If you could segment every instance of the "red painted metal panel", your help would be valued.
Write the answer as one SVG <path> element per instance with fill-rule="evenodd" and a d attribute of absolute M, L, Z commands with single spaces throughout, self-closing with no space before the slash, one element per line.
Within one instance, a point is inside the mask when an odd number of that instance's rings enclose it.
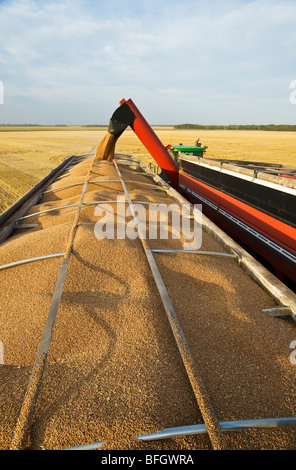
<path fill-rule="evenodd" d="M 180 172 L 179 179 L 180 183 L 184 183 L 189 187 L 208 199 L 220 207 L 228 211 L 238 218 L 262 233 L 296 254 L 296 229 L 260 211 L 236 199 L 190 177 L 181 173 Z"/>
<path fill-rule="evenodd" d="M 296 292 L 296 274 L 295 263 L 290 261 L 280 254 L 270 246 L 252 235 L 248 231 L 238 225 L 230 223 L 228 219 L 219 212 L 219 208 L 223 209 L 252 228 L 256 231 L 290 252 L 292 254 L 296 255 L 296 229 L 247 205 L 200 182 L 186 175 L 179 173 L 179 182 L 217 206 L 217 208 L 211 207 L 207 204 L 203 204 L 203 212 L 227 233 L 240 243 L 243 243 L 269 263 L 280 280 L 289 282 L 289 287 Z"/>

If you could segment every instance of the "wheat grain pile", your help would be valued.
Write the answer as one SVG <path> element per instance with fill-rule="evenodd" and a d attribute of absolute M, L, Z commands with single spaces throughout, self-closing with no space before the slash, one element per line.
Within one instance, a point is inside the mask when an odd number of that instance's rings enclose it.
<path fill-rule="evenodd" d="M 143 443 L 136 436 L 166 428 L 203 422 L 141 244 L 139 239 L 96 239 L 94 231 L 96 221 L 94 204 L 81 209 L 71 257 L 27 446 L 28 450 L 65 448 L 100 441 L 105 443 L 101 449 L 211 449 L 211 444 L 207 435 L 179 438 Z M 295 416 L 295 368 L 289 360 L 290 344 L 295 338 L 295 326 L 291 321 L 269 317 L 261 311 L 276 304 L 232 259 L 176 253 L 154 255 L 215 410 L 220 421 Z M 4 347 L 4 364 L 0 366 L 0 449 L 9 449 L 61 266 L 62 260 L 56 257 L 0 271 L 1 293 L 0 338 Z M 90 169 L 92 157 L 75 166 L 51 186 L 38 205 L 30 209 L 29 215 L 52 207 L 57 210 L 30 217 L 22 223 L 37 223 L 38 227 L 16 231 L 0 248 L 0 264 L 47 254 L 64 252 L 77 208 L 57 209 L 62 205 L 79 203 L 84 181 L 117 180 L 118 175 L 112 162 L 98 163 Z M 275 430 L 255 430 L 227 433 L 230 449 L 295 449 L 295 427 Z M 120 160 L 119 166 L 125 179 L 134 182 L 126 184 L 132 200 L 169 203 L 175 202 L 166 192 L 138 182 L 152 183 L 151 179 L 137 167 L 131 168 L 128 161 Z M 84 202 L 114 200 L 123 193 L 121 182 L 88 183 Z M 207 233 L 203 233 L 201 250 L 225 252 L 224 248 Z M 151 248 L 181 248 L 181 240 L 150 240 Z M 59 188 L 81 182 L 74 187 Z"/>

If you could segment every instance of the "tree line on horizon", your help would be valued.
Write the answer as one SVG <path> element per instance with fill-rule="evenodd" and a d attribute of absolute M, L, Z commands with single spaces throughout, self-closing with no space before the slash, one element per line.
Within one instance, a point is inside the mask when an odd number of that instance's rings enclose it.
<path fill-rule="evenodd" d="M 296 125 L 291 125 L 283 124 L 277 125 L 273 124 L 261 125 L 252 124 L 248 125 L 205 125 L 185 123 L 185 124 L 174 125 L 174 129 L 188 129 L 211 130 L 253 130 L 276 131 L 296 131 Z"/>
<path fill-rule="evenodd" d="M 185 124 L 171 125 L 175 129 L 181 129 L 216 130 L 253 130 L 276 131 L 285 131 L 296 132 L 296 125 L 280 124 L 281 125 L 272 124 L 262 125 L 264 124 L 232 125 L 212 125 L 210 124 L 206 125 L 187 123 L 183 123 Z M 73 127 L 72 125 L 62 124 L 49 125 L 22 123 L 24 124 L 16 124 L 0 123 L 0 127 L 12 128 L 19 127 L 38 127 L 42 128 L 47 127 L 47 128 L 64 127 Z M 81 125 L 77 124 L 76 126 L 85 127 L 85 128 L 94 127 L 103 128 L 109 126 L 106 124 L 87 124 Z M 166 127 L 166 125 L 159 125 L 156 127 Z"/>

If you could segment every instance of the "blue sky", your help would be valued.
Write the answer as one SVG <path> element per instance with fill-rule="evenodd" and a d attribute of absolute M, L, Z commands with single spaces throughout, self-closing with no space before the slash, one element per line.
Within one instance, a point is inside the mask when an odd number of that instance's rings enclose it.
<path fill-rule="evenodd" d="M 4 103 L 0 105 L 0 123 L 81 124 L 106 124 L 122 98 L 131 98 L 150 124 L 177 124 L 186 122 L 205 124 L 296 123 L 296 106 L 290 102 L 290 83 L 296 79 L 296 0 L 202 0 L 121 0 L 4 0 L 0 1 L 0 79 L 4 88 Z"/>

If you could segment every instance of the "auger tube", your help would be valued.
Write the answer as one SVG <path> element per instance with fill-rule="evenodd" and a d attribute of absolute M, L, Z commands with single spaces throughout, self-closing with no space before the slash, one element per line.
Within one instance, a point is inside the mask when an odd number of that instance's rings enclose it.
<path fill-rule="evenodd" d="M 127 104 L 135 116 L 135 117 L 129 124 L 135 133 L 162 170 L 169 180 L 171 185 L 176 189 L 178 189 L 178 182 L 179 168 L 165 147 L 152 129 L 131 99 L 126 100 L 122 99 L 119 105 L 126 107 Z"/>

